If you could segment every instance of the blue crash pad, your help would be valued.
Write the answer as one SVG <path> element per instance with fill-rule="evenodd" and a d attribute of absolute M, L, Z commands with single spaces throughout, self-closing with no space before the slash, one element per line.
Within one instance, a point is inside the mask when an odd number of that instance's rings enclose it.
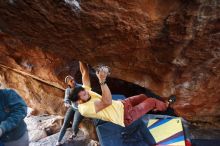
<path fill-rule="evenodd" d="M 149 146 L 154 144 L 155 143 L 153 137 L 149 134 L 151 133 L 147 134 L 150 136 L 143 136 L 146 135 L 142 132 L 145 131 L 147 131 L 145 124 L 140 124 L 143 122 L 141 121 L 140 121 L 136 123 L 128 128 L 129 127 L 124 128 L 122 127 L 108 122 L 101 125 L 97 126 L 96 131 L 97 129 L 97 134 L 99 138 L 99 143 L 100 141 L 101 146 Z M 148 142 L 152 144 L 147 144 L 146 140 L 152 140 Z M 128 132 L 128 134 L 127 135 L 123 134 L 125 133 Z M 140 126 L 135 126 L 138 125 Z M 149 138 L 150 137 L 152 138 Z"/>

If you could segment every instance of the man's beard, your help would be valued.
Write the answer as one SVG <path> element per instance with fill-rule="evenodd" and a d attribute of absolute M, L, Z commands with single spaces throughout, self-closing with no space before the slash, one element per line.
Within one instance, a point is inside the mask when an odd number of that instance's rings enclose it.
<path fill-rule="evenodd" d="M 83 102 L 88 102 L 91 98 L 91 96 L 89 96 L 89 98 L 85 101 Z"/>

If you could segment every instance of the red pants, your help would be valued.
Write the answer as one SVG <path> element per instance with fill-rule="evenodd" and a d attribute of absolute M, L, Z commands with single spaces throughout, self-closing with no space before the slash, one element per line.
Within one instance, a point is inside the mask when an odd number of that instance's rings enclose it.
<path fill-rule="evenodd" d="M 163 102 L 159 100 L 154 98 L 150 98 L 143 94 L 141 94 L 139 95 L 130 97 L 122 101 L 122 102 L 124 105 L 124 122 L 125 126 L 127 126 L 131 124 L 133 122 L 141 117 L 148 112 L 154 109 L 155 109 L 159 111 L 165 111 L 167 108 L 166 103 Z"/>

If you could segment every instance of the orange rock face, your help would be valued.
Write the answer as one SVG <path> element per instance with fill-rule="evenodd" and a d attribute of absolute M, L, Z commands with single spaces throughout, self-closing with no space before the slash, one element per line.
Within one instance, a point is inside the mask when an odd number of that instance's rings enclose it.
<path fill-rule="evenodd" d="M 65 107 L 63 105 L 64 87 L 63 82 L 63 78 L 68 74 L 75 74 L 78 70 L 78 65 L 76 61 L 64 60 L 60 57 L 55 56 L 43 51 L 38 48 L 28 48 L 22 43 L 18 40 L 8 36 L 4 35 L 0 35 L 0 79 L 2 88 L 7 87 L 16 89 L 25 99 L 27 101 L 28 105 L 35 109 L 35 114 L 39 113 L 58 114 L 63 115 L 65 111 Z"/>
<path fill-rule="evenodd" d="M 86 62 L 93 66 L 102 63 L 109 65 L 112 69 L 112 76 L 124 80 L 131 82 L 150 89 L 162 96 L 168 96 L 172 94 L 176 94 L 178 98 L 174 108 L 177 113 L 189 120 L 210 123 L 220 126 L 219 118 L 220 114 L 220 48 L 220 0 L 154 0 L 144 0 L 124 1 L 118 0 L 90 1 L 66 0 L 56 1 L 52 0 L 44 1 L 37 0 L 33 1 L 28 1 L 22 0 L 18 1 L 12 0 L 8 1 L 0 0 L 0 29 L 2 33 L 10 35 L 10 39 L 4 38 L 4 43 L 1 47 L 1 52 L 9 52 L 2 58 L 9 57 L 7 61 L 0 59 L 3 64 L 10 67 L 22 70 L 50 82 L 55 82 L 57 87 L 62 85 L 61 79 L 68 70 L 65 68 L 72 65 L 71 60 L 81 60 Z M 24 51 L 12 51 L 18 48 L 11 37 L 15 40 L 19 40 L 28 47 L 20 47 Z M 19 60 L 25 56 L 30 57 L 29 61 Z M 16 66 L 13 61 L 20 65 Z"/>

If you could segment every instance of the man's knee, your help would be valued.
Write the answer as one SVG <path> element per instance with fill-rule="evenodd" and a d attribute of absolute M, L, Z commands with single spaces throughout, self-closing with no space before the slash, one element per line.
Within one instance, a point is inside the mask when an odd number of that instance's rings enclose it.
<path fill-rule="evenodd" d="M 167 108 L 165 103 L 161 101 L 156 101 L 156 109 L 159 111 L 165 111 Z"/>
<path fill-rule="evenodd" d="M 140 97 L 149 98 L 149 97 L 144 94 L 139 94 Z"/>

